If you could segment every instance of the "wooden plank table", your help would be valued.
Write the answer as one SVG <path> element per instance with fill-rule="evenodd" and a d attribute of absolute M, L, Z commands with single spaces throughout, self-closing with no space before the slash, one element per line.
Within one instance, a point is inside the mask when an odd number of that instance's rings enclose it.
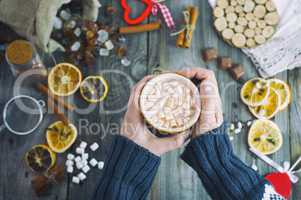
<path fill-rule="evenodd" d="M 81 68 L 85 76 L 89 74 L 104 74 L 110 84 L 111 88 L 109 96 L 103 104 L 97 105 L 89 114 L 69 113 L 68 116 L 72 122 L 78 126 L 80 135 L 77 144 L 82 140 L 90 142 L 98 141 L 102 147 L 100 152 L 94 156 L 99 160 L 105 159 L 107 151 L 110 145 L 110 135 L 116 133 L 122 119 L 132 84 L 140 79 L 145 75 L 151 73 L 153 69 L 159 66 L 166 69 L 173 70 L 194 67 L 204 67 L 215 71 L 218 81 L 222 96 L 225 119 L 230 122 L 239 120 L 246 121 L 252 118 L 246 107 L 241 103 L 239 98 L 240 84 L 232 80 L 229 74 L 217 69 L 215 61 L 206 65 L 200 57 L 201 48 L 214 47 L 219 50 L 220 55 L 231 56 L 235 62 L 244 64 L 247 79 L 257 75 L 255 70 L 248 58 L 239 50 L 231 47 L 224 43 L 217 35 L 212 26 L 211 10 L 207 1 L 187 0 L 166 1 L 177 23 L 182 21 L 182 11 L 186 5 L 195 5 L 200 7 L 200 16 L 194 36 L 192 45 L 190 49 L 175 49 L 175 40 L 169 36 L 169 32 L 165 28 L 156 32 L 127 36 L 129 49 L 128 56 L 132 61 L 131 67 L 123 67 L 115 57 L 99 58 L 94 68 Z M 16 136 L 5 130 L 1 132 L 0 139 L 0 200 L 25 200 L 38 199 L 34 194 L 31 188 L 30 181 L 33 175 L 26 167 L 23 160 L 24 153 L 33 145 L 45 142 L 45 130 L 48 125 L 56 120 L 54 115 L 46 114 L 41 126 L 32 134 L 25 136 Z M 162 156 L 162 162 L 148 198 L 152 200 L 205 200 L 210 199 L 203 188 L 201 183 L 194 171 L 178 158 L 184 149 L 180 149 Z M 284 137 L 284 144 L 280 151 L 271 156 L 276 161 L 280 163 L 285 160 L 294 161 L 301 153 L 301 135 L 300 131 L 301 111 L 301 70 L 297 69 L 290 72 L 284 72 L 276 77 L 289 82 L 292 88 L 293 100 L 289 108 L 275 117 L 276 123 L 280 126 Z M 51 190 L 49 195 L 39 199 L 52 200 L 63 200 L 90 199 L 96 186 L 102 175 L 101 171 L 95 170 L 90 173 L 87 181 L 82 185 L 75 185 L 71 183 L 70 177 L 66 177 L 64 182 L 54 186 Z M 5 103 L 13 94 L 14 77 L 10 73 L 8 65 L 2 59 L 0 70 L 0 110 L 2 111 Z M 247 147 L 246 140 L 247 132 L 245 131 L 235 137 L 233 144 L 236 153 L 242 160 L 251 165 L 253 158 Z M 301 181 L 293 187 L 293 200 L 301 200 Z M 81 108 L 89 106 L 79 98 L 77 94 L 68 100 Z M 264 174 L 273 170 L 260 160 L 256 160 L 260 173 Z M 24 86 L 20 92 L 43 99 L 42 95 Z M 106 0 L 103 5 L 112 4 L 118 7 L 116 1 Z M 141 6 L 134 5 L 135 11 L 139 12 Z M 101 15 L 99 20 L 110 20 Z M 22 122 L 17 121 L 15 126 L 22 126 Z M 152 17 L 148 21 L 152 21 L 156 18 Z M 58 156 L 64 158 L 65 154 Z"/>

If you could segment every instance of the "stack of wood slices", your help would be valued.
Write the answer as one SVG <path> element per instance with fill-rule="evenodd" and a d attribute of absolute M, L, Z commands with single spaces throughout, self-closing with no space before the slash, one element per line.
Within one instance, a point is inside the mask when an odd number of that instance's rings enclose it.
<path fill-rule="evenodd" d="M 266 42 L 276 31 L 276 27 L 279 21 L 279 16 L 275 6 L 272 0 L 217 0 L 217 4 L 213 11 L 214 19 L 214 25 L 216 29 L 228 43 L 236 47 L 241 48 L 252 48 L 262 44 Z"/>

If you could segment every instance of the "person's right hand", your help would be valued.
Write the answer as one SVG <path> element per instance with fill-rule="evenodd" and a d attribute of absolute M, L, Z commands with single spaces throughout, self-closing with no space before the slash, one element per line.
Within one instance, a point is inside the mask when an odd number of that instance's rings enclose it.
<path fill-rule="evenodd" d="M 200 84 L 201 108 L 201 112 L 199 120 L 192 135 L 194 137 L 208 132 L 214 129 L 220 127 L 223 122 L 223 118 L 222 105 L 216 78 L 215 77 L 214 72 L 203 68 L 191 68 L 193 69 L 188 69 L 176 72 L 190 79 L 197 79 L 202 82 Z"/>

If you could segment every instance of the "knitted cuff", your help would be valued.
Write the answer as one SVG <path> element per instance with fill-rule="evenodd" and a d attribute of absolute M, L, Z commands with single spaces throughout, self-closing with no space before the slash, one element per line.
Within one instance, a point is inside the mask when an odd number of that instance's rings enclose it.
<path fill-rule="evenodd" d="M 210 134 L 205 134 L 192 140 L 186 148 L 181 158 L 197 172 L 210 196 L 214 199 L 232 200 L 235 199 L 246 199 L 250 192 L 252 192 L 254 187 L 262 182 L 263 178 L 258 175 L 254 170 L 242 163 L 242 161 L 233 154 L 232 146 L 226 133 L 226 125 L 225 123 L 220 127 L 211 131 Z"/>
<path fill-rule="evenodd" d="M 132 141 L 122 136 L 113 136 L 113 140 L 112 144 L 111 151 L 108 155 L 106 165 L 104 171 L 104 176 L 101 181 L 99 185 L 94 199 L 137 199 L 144 198 L 148 193 L 159 166 L 160 162 L 160 158 L 142 147 L 136 144 Z"/>

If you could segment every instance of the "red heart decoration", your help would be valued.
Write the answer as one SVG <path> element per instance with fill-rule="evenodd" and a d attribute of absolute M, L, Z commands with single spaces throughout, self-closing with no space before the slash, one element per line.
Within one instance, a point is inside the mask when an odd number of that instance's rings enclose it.
<path fill-rule="evenodd" d="M 124 15 L 123 17 L 126 22 L 127 23 L 131 25 L 135 25 L 140 23 L 146 19 L 150 14 L 152 10 L 153 5 L 153 1 L 151 0 L 141 0 L 142 2 L 142 3 L 146 4 L 146 8 L 145 9 L 141 14 L 141 15 L 135 18 L 134 19 L 130 17 L 131 9 L 131 7 L 127 4 L 126 0 L 121 0 L 121 5 L 124 11 Z"/>
<path fill-rule="evenodd" d="M 290 179 L 287 173 L 274 172 L 265 176 L 265 180 L 266 178 L 273 186 L 276 192 L 281 195 L 287 199 L 290 197 L 292 188 Z"/>

